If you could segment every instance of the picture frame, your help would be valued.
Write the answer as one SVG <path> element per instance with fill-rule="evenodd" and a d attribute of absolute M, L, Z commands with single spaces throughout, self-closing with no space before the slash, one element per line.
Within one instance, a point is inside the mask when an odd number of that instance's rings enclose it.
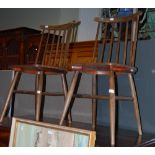
<path fill-rule="evenodd" d="M 25 119 L 17 118 L 13 117 L 12 122 L 10 138 L 9 143 L 9 147 L 94 147 L 95 145 L 96 136 L 96 132 L 87 130 L 58 125 L 47 123 L 34 121 Z"/>

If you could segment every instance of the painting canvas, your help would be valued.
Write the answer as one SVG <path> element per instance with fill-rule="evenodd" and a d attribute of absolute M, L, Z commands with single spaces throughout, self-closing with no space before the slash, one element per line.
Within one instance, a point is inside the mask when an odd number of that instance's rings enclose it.
<path fill-rule="evenodd" d="M 86 130 L 68 127 L 51 124 L 22 119 L 17 118 L 13 118 L 13 122 L 12 123 L 10 139 L 9 146 L 20 147 L 86 147 L 93 146 L 95 145 L 96 133 L 93 131 Z"/>

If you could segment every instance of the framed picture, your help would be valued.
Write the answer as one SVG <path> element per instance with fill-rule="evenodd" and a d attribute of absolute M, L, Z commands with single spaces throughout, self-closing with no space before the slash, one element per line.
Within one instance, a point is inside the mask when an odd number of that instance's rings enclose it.
<path fill-rule="evenodd" d="M 95 146 L 96 134 L 96 132 L 87 130 L 74 128 L 46 123 L 23 119 L 15 118 L 13 118 L 12 123 L 10 138 L 9 145 L 11 147 L 91 147 Z"/>

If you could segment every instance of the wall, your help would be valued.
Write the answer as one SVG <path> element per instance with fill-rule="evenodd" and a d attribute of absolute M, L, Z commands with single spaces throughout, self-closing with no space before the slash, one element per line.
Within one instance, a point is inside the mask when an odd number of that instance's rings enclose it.
<path fill-rule="evenodd" d="M 155 113 L 154 111 L 155 107 L 155 60 L 155 53 L 154 51 L 155 47 L 155 43 L 154 45 L 155 40 L 144 40 L 142 41 L 138 41 L 137 49 L 136 62 L 136 66 L 138 67 L 138 71 L 136 75 L 135 76 L 135 83 L 137 88 L 137 92 L 139 103 L 140 108 L 141 116 L 143 131 L 146 132 L 151 133 L 155 133 L 155 123 L 154 119 Z M 118 108 L 119 114 L 119 127 L 122 128 L 134 130 L 137 130 L 137 128 L 134 115 L 133 106 L 132 102 L 123 101 L 119 104 Z M 109 106 L 107 102 L 108 101 L 101 101 L 100 99 L 98 106 L 98 124 L 107 125 L 109 125 Z M 130 95 L 130 92 L 128 82 L 126 77 L 120 77 L 118 80 L 119 85 L 121 85 L 119 90 L 119 94 Z M 103 78 L 99 76 L 99 83 L 98 81 L 99 90 L 98 88 L 99 93 L 106 93 L 108 84 L 107 77 Z"/>
<path fill-rule="evenodd" d="M 79 11 L 81 11 L 77 8 L 61 8 L 60 11 L 59 23 L 61 23 L 73 20 L 78 20 L 79 18 Z"/>
<path fill-rule="evenodd" d="M 0 20 L 4 22 L 1 22 L 0 24 L 0 28 L 1 30 L 6 29 L 18 27 L 28 27 L 32 28 L 39 29 L 39 26 L 43 24 L 52 24 L 57 23 L 59 22 L 60 14 L 60 9 L 47 9 L 43 8 L 39 9 L 25 8 L 27 9 L 21 8 L 12 8 L 6 9 L 1 8 L 0 11 Z"/>
<path fill-rule="evenodd" d="M 14 109 L 14 116 L 27 118 L 28 117 L 35 118 L 34 113 L 35 115 L 35 104 L 34 95 L 22 94 L 16 94 L 15 104 Z M 64 105 L 64 97 L 62 96 L 46 96 L 45 98 L 44 111 L 44 119 L 51 118 L 53 118 L 60 119 Z M 90 100 L 85 99 L 81 100 L 82 99 L 76 99 L 72 110 L 73 118 L 74 121 L 89 123 L 91 122 L 91 104 Z M 1 84 L 0 90 L 1 88 L 0 99 L 0 115 L 3 109 L 9 85 L 11 80 L 12 75 L 12 71 L 0 71 L 0 77 L 1 81 L 5 81 Z M 47 76 L 46 86 L 46 90 L 50 92 L 62 92 L 62 89 L 61 76 Z M 18 89 L 27 90 L 34 90 L 35 86 L 35 84 L 34 75 L 22 74 L 22 76 L 19 84 Z M 79 87 L 79 91 L 82 92 L 86 92 L 91 93 L 91 85 L 88 83 L 86 87 L 85 86 L 86 81 L 91 83 L 91 76 L 85 76 L 87 75 L 83 76 L 81 82 L 81 86 Z M 68 73 L 67 76 L 69 86 L 73 75 L 73 73 Z"/>
<path fill-rule="evenodd" d="M 82 41 L 87 40 L 94 40 L 95 37 L 97 24 L 94 21 L 94 17 L 99 16 L 100 16 L 101 12 L 100 14 L 101 9 L 97 8 L 93 9 L 95 8 L 80 8 L 79 11 L 79 19 L 81 20 L 81 24 L 79 28 L 78 35 L 78 40 Z"/>
<path fill-rule="evenodd" d="M 100 14 L 100 9 L 98 8 L 34 8 L 7 8 L 9 9 L 4 8 L 0 8 L 0 21 L 4 21 L 0 23 L 0 30 L 8 29 L 12 28 L 21 27 L 28 27 L 36 29 L 39 29 L 39 26 L 45 24 L 45 25 L 50 24 L 57 24 L 67 22 L 73 20 L 81 20 L 81 24 L 79 28 L 78 41 L 86 40 L 90 40 L 94 39 L 96 30 L 96 25 L 93 19 L 95 16 L 99 16 Z"/>

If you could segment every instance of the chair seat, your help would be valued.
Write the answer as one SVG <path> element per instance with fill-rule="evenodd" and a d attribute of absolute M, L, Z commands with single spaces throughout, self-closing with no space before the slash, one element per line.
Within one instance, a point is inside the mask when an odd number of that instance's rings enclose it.
<path fill-rule="evenodd" d="M 105 64 L 101 63 L 91 63 L 93 64 L 89 63 L 91 64 L 76 64 L 72 65 L 72 70 L 76 71 L 85 72 L 91 74 L 109 74 L 111 71 L 121 73 L 134 73 L 138 70 L 137 69 L 136 67 L 133 67 L 125 65 L 120 64 L 108 63 Z"/>
<path fill-rule="evenodd" d="M 58 67 L 49 66 L 43 65 L 35 64 L 33 65 L 15 65 L 11 67 L 14 71 L 23 72 L 33 74 L 37 74 L 39 72 L 44 72 L 46 74 L 54 74 L 52 73 L 57 74 L 62 74 L 60 73 L 64 74 L 67 73 L 67 69 Z"/>

